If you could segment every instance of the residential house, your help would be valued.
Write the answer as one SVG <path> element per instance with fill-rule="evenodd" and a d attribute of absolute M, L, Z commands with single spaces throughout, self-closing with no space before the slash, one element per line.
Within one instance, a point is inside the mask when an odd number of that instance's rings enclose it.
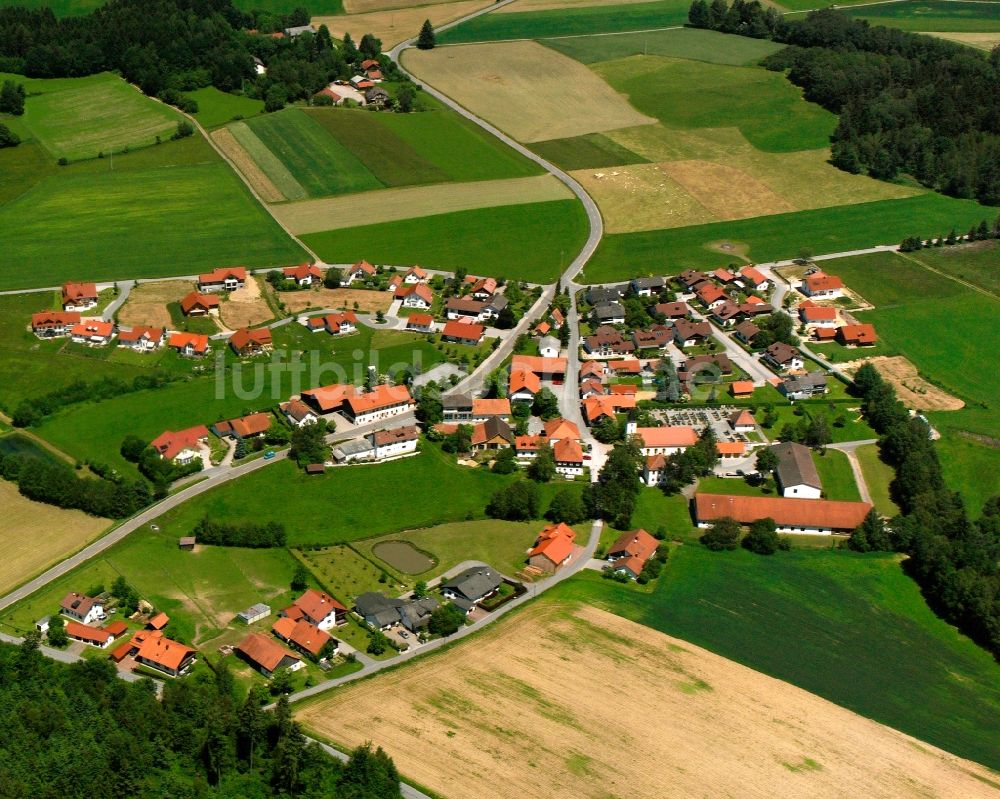
<path fill-rule="evenodd" d="M 651 307 L 654 315 L 661 316 L 672 321 L 686 318 L 690 310 L 687 304 L 682 301 L 673 302 L 659 303 Z"/>
<path fill-rule="evenodd" d="M 298 427 L 317 422 L 319 418 L 308 405 L 298 399 L 293 399 L 279 405 L 280 409 L 284 414 L 291 425 Z"/>
<path fill-rule="evenodd" d="M 571 421 L 561 417 L 550 420 L 544 424 L 544 434 L 550 443 L 554 443 L 564 440 L 569 440 L 580 441 L 581 437 L 579 429 L 577 425 Z"/>
<path fill-rule="evenodd" d="M 429 276 L 428 272 L 419 266 L 413 266 L 407 270 L 403 277 L 403 282 L 408 285 L 414 285 L 426 281 Z"/>
<path fill-rule="evenodd" d="M 343 442 L 332 449 L 331 454 L 334 461 L 339 464 L 345 464 L 357 461 L 370 461 L 374 460 L 374 446 L 368 437 Z"/>
<path fill-rule="evenodd" d="M 770 281 L 758 270 L 752 266 L 748 265 L 741 268 L 738 273 L 741 282 L 748 288 L 755 291 L 762 292 L 766 291 L 770 285 Z"/>
<path fill-rule="evenodd" d="M 872 507 L 871 503 L 833 501 L 813 499 L 726 495 L 696 493 L 694 501 L 694 513 L 697 524 L 700 528 L 708 527 L 721 518 L 729 517 L 745 525 L 764 518 L 773 519 L 779 532 L 813 534 L 848 534 L 858 527 Z"/>
<path fill-rule="evenodd" d="M 408 412 L 414 408 L 415 404 L 406 385 L 378 385 L 367 393 L 348 396 L 344 402 L 344 413 L 353 424 L 360 426 Z"/>
<path fill-rule="evenodd" d="M 60 603 L 60 613 L 83 624 L 90 624 L 105 617 L 103 600 L 74 592 L 70 592 Z"/>
<path fill-rule="evenodd" d="M 745 316 L 754 317 L 768 315 L 775 311 L 772 305 L 761 300 L 752 294 L 747 300 L 739 305 L 740 313 Z"/>
<path fill-rule="evenodd" d="M 613 327 L 606 325 L 601 325 L 590 335 L 583 338 L 583 347 L 585 352 L 595 357 L 605 357 L 627 355 L 634 353 L 636 346 L 634 342 L 627 339 L 623 336 L 622 332 Z"/>
<path fill-rule="evenodd" d="M 395 294 L 404 286 L 403 277 L 397 274 L 391 277 L 386 286 L 386 290 L 393 294 L 395 299 Z"/>
<path fill-rule="evenodd" d="M 190 357 L 196 357 L 205 355 L 209 349 L 209 339 L 207 335 L 202 334 L 174 332 L 170 334 L 167 346 L 177 351 L 179 355 Z"/>
<path fill-rule="evenodd" d="M 584 474 L 584 455 L 579 441 L 572 439 L 562 439 L 553 443 L 553 450 L 556 472 L 568 478 L 573 478 Z"/>
<path fill-rule="evenodd" d="M 485 329 L 482 325 L 478 324 L 460 321 L 450 321 L 445 323 L 441 331 L 442 339 L 446 341 L 473 346 L 480 344 L 484 338 Z"/>
<path fill-rule="evenodd" d="M 473 400 L 470 395 L 459 393 L 453 393 L 441 397 L 443 416 L 443 422 L 471 422 L 472 418 Z"/>
<path fill-rule="evenodd" d="M 748 320 L 740 323 L 734 328 L 734 336 L 739 340 L 748 345 L 752 345 L 753 340 L 756 335 L 760 333 L 760 328 L 753 322 Z"/>
<path fill-rule="evenodd" d="M 550 312 L 549 319 L 552 326 L 557 329 L 561 328 L 565 322 L 564 316 L 561 310 L 557 307 L 553 307 Z"/>
<path fill-rule="evenodd" d="M 243 267 L 216 268 L 211 273 L 201 274 L 198 279 L 198 289 L 206 292 L 221 291 L 233 291 L 243 287 L 247 279 L 247 270 Z"/>
<path fill-rule="evenodd" d="M 228 437 L 235 440 L 253 438 L 263 436 L 270 427 L 272 417 L 269 413 L 260 412 L 229 420 L 218 422 L 213 425 L 213 432 L 221 438 Z"/>
<path fill-rule="evenodd" d="M 323 630 L 327 630 L 345 623 L 347 610 L 340 602 L 323 592 L 313 589 L 308 589 L 294 601 L 291 605 L 280 612 L 278 615 L 296 620 L 303 619 Z"/>
<path fill-rule="evenodd" d="M 808 499 L 819 499 L 822 495 L 822 483 L 809 448 L 795 442 L 784 442 L 770 446 L 770 450 L 778 457 L 779 465 L 774 474 L 783 497 L 794 497 Z"/>
<path fill-rule="evenodd" d="M 515 437 L 514 448 L 516 457 L 523 459 L 532 459 L 537 457 L 538 452 L 541 448 L 549 445 L 548 439 L 543 435 L 522 435 Z"/>
<path fill-rule="evenodd" d="M 65 624 L 65 629 L 66 635 L 70 638 L 101 649 L 106 648 L 114 640 L 114 636 L 107 631 L 74 621 L 70 621 Z"/>
<path fill-rule="evenodd" d="M 538 348 L 540 356 L 544 358 L 555 358 L 559 356 L 561 346 L 560 342 L 557 338 L 550 336 L 543 336 L 538 343 Z"/>
<path fill-rule="evenodd" d="M 612 325 L 625 323 L 625 307 L 616 301 L 595 306 L 593 313 L 597 321 L 601 324 L 607 324 Z"/>
<path fill-rule="evenodd" d="M 356 280 L 365 280 L 376 277 L 377 272 L 376 267 L 364 260 L 354 264 L 346 270 L 345 279 L 345 283 L 349 286 Z"/>
<path fill-rule="evenodd" d="M 612 543 L 607 552 L 606 559 L 611 565 L 613 571 L 623 573 L 634 579 L 638 578 L 649 559 L 656 553 L 659 544 L 656 539 L 642 528 L 624 533 Z"/>
<path fill-rule="evenodd" d="M 209 436 L 209 430 L 203 425 L 199 425 L 176 432 L 167 430 L 151 441 L 150 446 L 154 448 L 163 459 L 182 465 L 189 463 L 196 457 L 200 457 L 203 447 Z"/>
<path fill-rule="evenodd" d="M 637 427 L 634 422 L 629 422 L 627 428 L 628 434 L 638 436 L 640 440 L 640 448 L 643 456 L 648 456 L 660 454 L 668 457 L 678 452 L 683 451 L 697 443 L 699 437 L 693 427 L 677 425 L 660 427 Z"/>
<path fill-rule="evenodd" d="M 484 320 L 491 320 L 498 319 L 500 314 L 508 305 L 508 300 L 503 294 L 497 293 L 486 302 L 484 310 Z"/>
<path fill-rule="evenodd" d="M 733 431 L 740 434 L 753 433 L 756 429 L 756 422 L 754 416 L 749 410 L 744 409 L 735 411 L 728 416 L 728 422 Z"/>
<path fill-rule="evenodd" d="M 698 286 L 695 291 L 695 295 L 706 309 L 712 310 L 717 306 L 727 301 L 728 297 L 722 289 L 713 283 L 705 283 Z"/>
<path fill-rule="evenodd" d="M 451 297 L 446 301 L 445 308 L 445 313 L 448 320 L 453 320 L 465 319 L 470 321 L 477 322 L 484 320 L 487 315 L 486 308 L 488 303 L 481 301 L 475 300 L 463 297 Z"/>
<path fill-rule="evenodd" d="M 870 346 L 875 346 L 878 340 L 874 326 L 870 324 L 854 324 L 841 326 L 836 332 L 837 341 L 842 344 L 849 347 Z"/>
<path fill-rule="evenodd" d="M 711 336 L 711 328 L 709 323 L 704 321 L 693 322 L 685 319 L 681 319 L 676 322 L 674 326 L 674 340 L 678 347 L 683 347 L 694 346 L 705 342 Z"/>
<path fill-rule="evenodd" d="M 83 311 L 97 306 L 99 295 L 94 282 L 68 282 L 62 285 L 62 307 L 64 311 Z"/>
<path fill-rule="evenodd" d="M 161 672 L 168 676 L 175 677 L 181 675 L 192 665 L 196 654 L 195 650 L 183 644 L 165 637 L 158 631 L 153 631 L 143 636 L 135 656 L 136 662 Z M 133 644 L 140 637 L 138 633 L 133 639 Z"/>
<path fill-rule="evenodd" d="M 461 609 L 470 612 L 477 603 L 495 594 L 502 583 L 500 576 L 492 569 L 486 566 L 474 566 L 464 570 L 454 577 L 444 582 L 441 587 L 443 595 Z"/>
<path fill-rule="evenodd" d="M 533 372 L 523 369 L 511 370 L 508 389 L 508 398 L 512 401 L 532 402 L 541 389 L 541 379 Z"/>
<path fill-rule="evenodd" d="M 712 309 L 711 314 L 712 319 L 719 325 L 723 327 L 729 327 L 735 325 L 738 320 L 742 317 L 740 306 L 729 300 L 718 304 Z"/>
<path fill-rule="evenodd" d="M 647 330 L 635 330 L 632 334 L 632 341 L 636 350 L 652 350 L 663 351 L 673 339 L 673 335 L 670 329 L 665 326 L 654 326 L 654 328 Z"/>
<path fill-rule="evenodd" d="M 390 97 L 387 91 L 379 87 L 374 85 L 374 81 L 369 80 L 358 83 L 356 88 L 364 89 L 364 96 L 367 105 L 378 109 L 383 108 Z"/>
<path fill-rule="evenodd" d="M 433 294 L 428 284 L 422 282 L 409 285 L 405 285 L 398 289 L 394 295 L 397 300 L 402 300 L 401 305 L 405 308 L 412 308 L 420 310 L 429 310 L 433 302 Z"/>
<path fill-rule="evenodd" d="M 625 292 L 619 287 L 606 287 L 596 286 L 588 289 L 586 299 L 589 304 L 593 306 L 619 302 Z"/>
<path fill-rule="evenodd" d="M 663 291 L 666 286 L 666 282 L 664 278 L 660 277 L 646 277 L 642 278 L 635 278 L 630 281 L 630 285 L 633 292 L 640 297 L 648 297 Z"/>
<path fill-rule="evenodd" d="M 811 331 L 811 339 L 820 342 L 834 342 L 837 338 L 837 328 L 821 327 L 814 327 Z"/>
<path fill-rule="evenodd" d="M 584 418 L 588 425 L 592 425 L 604 418 L 615 419 L 618 413 L 636 408 L 636 397 L 632 395 L 605 395 L 601 396 L 590 396 L 582 402 Z"/>
<path fill-rule="evenodd" d="M 249 357 L 270 352 L 272 348 L 272 334 L 268 328 L 239 328 L 229 339 L 229 345 L 235 354 L 241 357 Z"/>
<path fill-rule="evenodd" d="M 820 372 L 812 372 L 804 375 L 794 376 L 785 379 L 778 385 L 778 390 L 790 400 L 807 399 L 812 397 L 825 395 L 828 391 L 827 376 Z"/>
<path fill-rule="evenodd" d="M 429 333 L 433 331 L 434 318 L 431 314 L 419 313 L 409 314 L 407 318 L 406 330 L 417 332 Z"/>
<path fill-rule="evenodd" d="M 137 326 L 129 330 L 119 330 L 118 337 L 118 347 L 126 347 L 138 352 L 150 352 L 161 347 L 165 339 L 165 329 L 143 326 Z"/>
<path fill-rule="evenodd" d="M 419 433 L 416 426 L 411 425 L 382 430 L 371 433 L 369 437 L 373 447 L 373 453 L 376 460 L 380 460 L 391 457 L 395 457 L 416 451 L 419 438 Z"/>
<path fill-rule="evenodd" d="M 200 293 L 196 291 L 192 291 L 181 299 L 179 303 L 182 311 L 185 316 L 195 317 L 218 313 L 220 303 L 218 297 Z"/>
<path fill-rule="evenodd" d="M 817 327 L 835 327 L 838 319 L 837 309 L 831 306 L 821 306 L 816 304 L 810 300 L 807 300 L 798 306 L 798 314 L 802 324 Z"/>
<path fill-rule="evenodd" d="M 491 277 L 481 278 L 473 285 L 470 294 L 476 299 L 486 301 L 491 300 L 496 293 L 498 287 L 495 279 Z"/>
<path fill-rule="evenodd" d="M 510 398 L 495 398 L 491 399 L 483 398 L 478 398 L 471 401 L 471 421 L 478 422 L 484 421 L 492 417 L 500 417 L 506 422 L 510 422 L 511 408 Z"/>
<path fill-rule="evenodd" d="M 515 439 L 514 434 L 508 423 L 498 416 L 492 416 L 474 426 L 471 438 L 471 450 L 476 451 L 487 451 L 503 449 L 513 446 Z"/>
<path fill-rule="evenodd" d="M 780 370 L 793 370 L 802 369 L 804 365 L 804 360 L 798 349 L 783 342 L 775 342 L 766 348 L 764 351 L 763 359 L 774 367 Z"/>
<path fill-rule="evenodd" d="M 358 394 L 358 390 L 353 384 L 333 384 L 325 386 L 301 391 L 301 399 L 320 414 L 328 414 L 342 410 L 348 397 Z"/>
<path fill-rule="evenodd" d="M 553 573 L 566 564 L 571 558 L 574 550 L 576 533 L 572 528 L 562 522 L 545 527 L 539 534 L 532 548 L 528 553 L 528 565 L 546 573 Z"/>
<path fill-rule="evenodd" d="M 699 375 L 713 379 L 717 383 L 719 375 L 724 376 L 732 374 L 733 369 L 731 361 L 726 353 L 717 353 L 694 356 L 683 362 L 677 371 L 678 379 L 682 382 L 686 382 Z M 705 382 L 713 382 L 711 379 Z"/>
<path fill-rule="evenodd" d="M 675 278 L 689 291 L 693 290 L 696 286 L 709 281 L 709 275 L 698 270 L 684 270 Z"/>
<path fill-rule="evenodd" d="M 552 328 L 550 324 L 546 321 L 542 321 L 536 326 L 534 330 L 535 334 L 541 337 L 548 335 Z"/>
<path fill-rule="evenodd" d="M 754 386 L 753 382 L 749 380 L 743 381 L 737 380 L 729 384 L 729 393 L 735 398 L 752 396 L 754 390 Z"/>
<path fill-rule="evenodd" d="M 358 320 L 354 311 L 346 311 L 328 314 L 322 317 L 323 328 L 331 335 L 344 335 L 353 333 L 357 331 Z"/>
<path fill-rule="evenodd" d="M 544 381 L 550 381 L 556 384 L 561 384 L 565 378 L 567 367 L 567 358 L 547 358 L 539 356 L 519 355 L 515 354 L 512 358 L 511 365 L 511 372 L 522 370 L 531 372 Z"/>
<path fill-rule="evenodd" d="M 625 377 L 636 376 L 640 374 L 642 370 L 642 362 L 638 360 L 617 360 L 607 362 L 607 368 L 609 372 L 619 377 Z"/>
<path fill-rule="evenodd" d="M 33 314 L 31 318 L 32 332 L 39 338 L 49 338 L 62 337 L 68 335 L 73 327 L 81 322 L 81 314 L 75 311 L 65 312 L 58 312 L 46 311 Z"/>
<path fill-rule="evenodd" d="M 333 643 L 331 655 L 336 655 L 338 642 L 330 634 L 314 625 L 304 619 L 295 620 L 289 617 L 281 617 L 272 626 L 272 632 L 280 639 L 291 645 L 295 649 L 318 659 L 331 642 Z"/>
<path fill-rule="evenodd" d="M 71 340 L 75 343 L 85 344 L 89 346 L 105 346 L 109 344 L 114 335 L 115 329 L 114 323 L 96 319 L 88 319 L 72 327 L 70 331 Z"/>
<path fill-rule="evenodd" d="M 296 266 L 283 268 L 282 272 L 285 279 L 294 281 L 300 287 L 306 287 L 323 282 L 324 276 L 324 272 L 317 265 L 309 263 L 303 263 Z"/>
<path fill-rule="evenodd" d="M 818 297 L 830 299 L 842 296 L 844 287 L 842 280 L 838 277 L 825 274 L 821 270 L 805 277 L 799 287 L 800 292 L 809 297 Z"/>
<path fill-rule="evenodd" d="M 594 361 L 589 361 L 580 365 L 579 376 L 581 381 L 588 379 L 595 379 L 599 381 L 603 380 L 605 373 L 605 365 Z"/>
<path fill-rule="evenodd" d="M 401 623 L 405 627 L 412 632 L 417 632 L 427 627 L 432 613 L 439 607 L 439 603 L 432 597 L 424 597 L 407 600 L 387 597 L 380 593 L 367 592 L 357 597 L 355 604 L 355 611 L 371 629 L 387 630 Z"/>
<path fill-rule="evenodd" d="M 280 669 L 287 669 L 293 673 L 306 665 L 300 658 L 262 633 L 250 633 L 236 647 L 236 653 L 264 676 L 270 678 Z"/>

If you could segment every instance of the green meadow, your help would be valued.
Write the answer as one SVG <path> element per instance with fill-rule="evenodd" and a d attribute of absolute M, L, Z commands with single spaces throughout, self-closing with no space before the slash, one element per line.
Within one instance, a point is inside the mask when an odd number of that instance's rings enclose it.
<path fill-rule="evenodd" d="M 861 497 L 848 460 L 845 454 L 834 449 L 826 449 L 823 454 L 813 453 L 813 459 L 822 484 L 824 498 L 839 501 L 860 501 Z"/>
<path fill-rule="evenodd" d="M 307 7 L 312 14 L 340 14 L 344 12 L 342 0 L 233 0 L 233 5 L 245 11 L 260 10 L 283 14 L 291 12 L 299 7 Z M 50 7 L 57 16 L 70 16 L 88 13 L 106 4 L 107 0 L 0 0 L 0 6 L 18 6 L 30 8 Z"/>
<path fill-rule="evenodd" d="M 451 270 L 462 268 L 481 274 L 542 283 L 554 281 L 576 255 L 587 236 L 587 219 L 581 205 L 574 199 L 463 211 L 305 235 L 302 240 L 329 263 L 351 263 L 363 258 L 379 263 L 419 263 L 429 268 Z"/>
<path fill-rule="evenodd" d="M 514 39 L 538 39 L 556 36 L 569 36 L 642 30 L 684 25 L 687 20 L 689 4 L 686 0 L 659 0 L 655 2 L 630 4 L 623 10 L 621 6 L 609 5 L 552 10 L 491 14 L 480 16 L 438 35 L 438 44 L 447 44 Z"/>
<path fill-rule="evenodd" d="M 872 496 L 873 503 L 877 511 L 884 516 L 892 517 L 898 514 L 899 510 L 890 496 L 889 486 L 895 475 L 892 467 L 882 461 L 879 457 L 877 444 L 869 444 L 858 448 L 856 452 L 866 483 Z"/>
<path fill-rule="evenodd" d="M 601 133 L 593 133 L 574 137 L 537 142 L 530 145 L 534 151 L 557 166 L 568 171 L 580 169 L 596 169 L 643 163 L 649 163 L 650 159 L 635 153 Z"/>
<path fill-rule="evenodd" d="M 227 93 L 210 86 L 185 93 L 187 97 L 194 99 L 198 105 L 198 111 L 194 116 L 204 128 L 214 128 L 229 122 L 236 118 L 248 118 L 263 112 L 264 105 L 263 101 L 244 96 Z"/>
<path fill-rule="evenodd" d="M 718 554 L 690 544 L 675 549 L 663 576 L 650 594 L 583 572 L 551 590 L 554 599 L 573 599 L 595 605 L 703 647 L 749 667 L 794 684 L 856 712 L 962 756 L 1000 769 L 1000 755 L 994 743 L 1000 736 L 1000 673 L 992 657 L 933 614 L 894 556 L 855 554 L 837 550 L 793 551 L 762 558 L 742 550 Z"/>
<path fill-rule="evenodd" d="M 590 283 L 615 282 L 641 274 L 676 273 L 688 268 L 715 268 L 746 259 L 763 262 L 797 257 L 804 249 L 816 254 L 847 251 L 876 245 L 897 243 L 907 236 L 955 228 L 962 230 L 982 220 L 996 218 L 997 209 L 936 194 L 925 194 L 916 197 L 863 203 L 663 230 L 606 235 L 580 280 Z"/>
<path fill-rule="evenodd" d="M 1000 2 L 966 2 L 947 0 L 912 0 L 907 2 L 875 4 L 847 10 L 848 14 L 857 19 L 867 20 L 871 25 L 880 25 L 914 31 L 949 32 L 1000 32 Z"/>

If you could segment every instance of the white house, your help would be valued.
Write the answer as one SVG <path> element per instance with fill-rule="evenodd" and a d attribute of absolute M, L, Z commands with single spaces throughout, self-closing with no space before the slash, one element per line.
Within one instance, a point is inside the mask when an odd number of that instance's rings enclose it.
<path fill-rule="evenodd" d="M 794 442 L 785 442 L 771 446 L 771 451 L 778 455 L 779 463 L 775 476 L 783 496 L 804 499 L 820 499 L 822 495 L 822 484 L 809 448 Z"/>
<path fill-rule="evenodd" d="M 640 445 L 643 456 L 661 455 L 668 456 L 684 450 L 698 442 L 698 437 L 694 428 L 687 426 L 638 427 L 634 421 L 629 421 L 626 426 L 626 435 L 637 435 L 640 439 Z"/>
<path fill-rule="evenodd" d="M 560 344 L 559 340 L 551 336 L 545 336 L 538 341 L 538 347 L 540 356 L 544 358 L 554 358 L 559 357 L 560 348 Z"/>
<path fill-rule="evenodd" d="M 576 439 L 568 438 L 555 441 L 553 448 L 553 452 L 557 473 L 571 479 L 584 473 L 584 458 L 580 443 Z"/>
<path fill-rule="evenodd" d="M 320 629 L 325 631 L 346 623 L 347 610 L 345 606 L 327 594 L 315 589 L 307 589 L 303 594 L 293 601 L 292 605 L 279 612 L 279 616 L 291 618 L 295 620 L 304 619 Z"/>
<path fill-rule="evenodd" d="M 817 271 L 805 278 L 800 285 L 799 290 L 808 297 L 820 297 L 829 299 L 842 296 L 844 287 L 842 280 L 838 277 Z"/>
<path fill-rule="evenodd" d="M 388 458 L 411 453 L 416 451 L 419 435 L 416 426 L 412 425 L 389 429 L 372 432 L 368 437 L 373 447 L 373 453 L 376 460 Z"/>
<path fill-rule="evenodd" d="M 70 592 L 60 603 L 60 613 L 72 619 L 88 625 L 105 617 L 104 605 L 102 600 L 74 592 Z"/>
<path fill-rule="evenodd" d="M 284 414 L 289 422 L 292 426 L 300 427 L 317 422 L 319 418 L 308 405 L 298 399 L 294 399 L 280 405 L 280 409 Z"/>
<path fill-rule="evenodd" d="M 369 392 L 346 397 L 344 401 L 344 413 L 354 425 L 361 426 L 393 417 L 407 412 L 413 409 L 415 404 L 406 386 L 377 385 Z"/>

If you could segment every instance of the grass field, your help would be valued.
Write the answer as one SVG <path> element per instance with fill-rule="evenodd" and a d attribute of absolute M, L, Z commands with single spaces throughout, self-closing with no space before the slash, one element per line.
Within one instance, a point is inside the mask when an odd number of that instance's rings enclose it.
<path fill-rule="evenodd" d="M 425 267 L 450 270 L 465 268 L 476 273 L 543 283 L 554 281 L 576 254 L 587 236 L 587 221 L 582 207 L 574 200 L 561 200 L 543 203 L 494 207 L 305 235 L 302 239 L 328 263 L 352 263 L 363 258 L 376 263 L 419 263 Z"/>
<path fill-rule="evenodd" d="M 381 569 L 347 545 L 336 545 L 316 550 L 295 550 L 294 554 L 312 573 L 328 592 L 348 607 L 352 608 L 358 596 L 366 592 L 381 592 L 393 596 L 401 593 L 405 586 L 396 583 L 390 579 L 380 581 L 384 574 L 388 578 L 388 571 Z"/>
<path fill-rule="evenodd" d="M 442 796 L 640 797 L 644 799 L 698 795 L 710 783 L 713 795 L 829 797 L 847 795 L 910 797 L 952 792 L 987 797 L 995 789 L 988 770 L 921 745 L 895 731 L 691 645 L 582 603 L 544 601 L 469 640 L 428 656 L 402 670 L 341 688 L 298 709 L 296 715 L 309 731 L 348 747 L 378 739 L 404 776 Z M 642 687 L 639 701 L 623 712 L 621 685 Z"/>
<path fill-rule="evenodd" d="M 555 597 L 576 599 L 615 612 L 808 690 L 851 710 L 995 769 L 1000 765 L 1000 756 L 993 743 L 1000 734 L 1000 685 L 997 665 L 988 654 L 934 615 L 894 557 L 857 555 L 841 551 L 795 551 L 764 558 L 742 551 L 719 555 L 698 546 L 683 546 L 674 553 L 664 575 L 652 594 L 646 596 L 585 573 L 553 589 Z"/>
<path fill-rule="evenodd" d="M 642 274 L 660 274 L 691 268 L 721 267 L 741 258 L 762 262 L 795 257 L 804 247 L 815 253 L 837 252 L 896 242 L 919 231 L 932 230 L 967 229 L 973 223 L 996 216 L 996 210 L 967 200 L 959 200 L 934 194 L 927 194 L 916 197 L 810 210 L 758 218 L 664 230 L 605 236 L 580 281 L 596 283 L 619 281 Z M 669 261 L 664 264 L 664 253 L 670 253 Z"/>
<path fill-rule="evenodd" d="M 297 235 L 354 227 L 358 219 L 364 219 L 370 225 L 468 210 L 570 199 L 574 195 L 552 175 L 540 175 L 533 177 L 395 188 L 277 205 L 273 209 L 275 216 Z"/>
<path fill-rule="evenodd" d="M 233 0 L 233 5 L 246 11 L 263 10 L 275 13 L 289 13 L 296 8 L 305 6 L 314 14 L 331 13 L 343 13 L 343 4 L 342 0 L 283 0 Z M 0 0 L 0 6 L 16 6 L 32 8 L 49 7 L 58 16 L 67 16 L 87 13 L 106 4 L 106 0 Z"/>
<path fill-rule="evenodd" d="M 648 163 L 650 159 L 629 150 L 603 134 L 595 133 L 576 137 L 537 142 L 533 143 L 532 149 L 546 159 L 566 170 L 590 169 Z"/>
<path fill-rule="evenodd" d="M 236 117 L 249 118 L 262 112 L 264 105 L 263 101 L 243 96 L 227 93 L 210 86 L 185 93 L 198 103 L 198 111 L 195 117 L 204 128 L 213 128 L 231 121 Z"/>
<path fill-rule="evenodd" d="M 955 415 L 954 430 L 942 425 L 940 417 L 945 414 L 937 414 L 933 420 L 944 436 L 935 443 L 947 485 L 962 492 L 967 511 L 972 518 L 978 518 L 985 501 L 1000 494 L 1000 442 L 996 438 L 978 439 L 961 428 L 967 426 L 961 412 Z"/>
<path fill-rule="evenodd" d="M 99 152 L 110 153 L 154 144 L 157 136 L 166 141 L 182 117 L 168 106 L 154 101 L 109 72 L 82 78 L 51 81 L 33 79 L 26 80 L 21 76 L 0 74 L 0 79 L 12 78 L 23 83 L 30 96 L 25 106 L 25 114 L 18 124 L 24 125 L 55 159 L 63 157 L 71 160 L 96 158 Z"/>
<path fill-rule="evenodd" d="M 918 252 L 908 254 L 908 256 L 930 267 L 979 287 L 995 295 L 1000 297 L 1000 272 L 996 267 L 1000 259 L 1000 241 L 982 241 L 973 243 L 949 247 L 925 249 Z"/>
<path fill-rule="evenodd" d="M 820 477 L 823 489 L 824 498 L 832 500 L 847 501 L 860 501 L 861 497 L 848 460 L 844 453 L 828 448 L 823 455 L 813 452 L 813 459 Z"/>
<path fill-rule="evenodd" d="M 405 66 L 471 111 L 523 142 L 543 141 L 650 123 L 652 119 L 635 110 L 623 97 L 582 64 L 534 42 L 523 41 L 506 43 L 406 51 L 403 60 Z"/>
<path fill-rule="evenodd" d="M 861 8 L 846 10 L 854 18 L 867 20 L 873 25 L 880 25 L 913 31 L 940 32 L 1000 32 L 1000 2 L 942 2 L 938 0 L 913 0 L 908 2 L 867 5 Z"/>
<path fill-rule="evenodd" d="M 781 45 L 766 40 L 754 39 L 693 28 L 681 28 L 611 36 L 599 36 L 541 40 L 543 44 L 585 64 L 614 60 L 638 54 L 686 59 L 735 66 L 745 66 L 757 63 L 769 54 L 781 49 Z"/>
<path fill-rule="evenodd" d="M 895 475 L 893 469 L 879 458 L 877 445 L 869 444 L 858 448 L 856 452 L 865 480 L 871 494 L 873 503 L 877 511 L 884 516 L 892 517 L 898 514 L 899 510 L 890 495 L 889 486 Z"/>
<path fill-rule="evenodd" d="M 567 9 L 531 11 L 483 15 L 439 35 L 438 44 L 448 44 L 515 39 L 540 39 L 550 37 L 643 30 L 686 24 L 689 4 L 682 0 L 658 0 L 658 2 L 634 3 L 627 4 L 625 12 L 617 5 L 586 6 Z"/>
<path fill-rule="evenodd" d="M 388 8 L 379 1 L 377 10 L 360 13 L 314 16 L 312 21 L 314 25 L 326 24 L 332 36 L 341 40 L 346 32 L 351 34 L 355 42 L 359 42 L 363 34 L 370 32 L 382 41 L 383 51 L 387 51 L 400 42 L 416 35 L 425 19 L 430 20 L 435 29 L 439 27 L 489 5 L 491 0 L 460 0 L 456 2 L 442 2 L 403 8 Z"/>

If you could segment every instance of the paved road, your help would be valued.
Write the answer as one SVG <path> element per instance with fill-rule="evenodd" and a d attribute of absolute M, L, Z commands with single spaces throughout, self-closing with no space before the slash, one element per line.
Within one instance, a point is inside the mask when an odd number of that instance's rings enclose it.
<path fill-rule="evenodd" d="M 833 449 L 844 453 L 849 461 L 859 492 L 860 497 L 863 502 L 873 503 L 870 491 L 857 456 L 857 449 L 862 446 L 877 443 L 877 439 L 869 439 L 828 445 L 827 449 Z"/>

